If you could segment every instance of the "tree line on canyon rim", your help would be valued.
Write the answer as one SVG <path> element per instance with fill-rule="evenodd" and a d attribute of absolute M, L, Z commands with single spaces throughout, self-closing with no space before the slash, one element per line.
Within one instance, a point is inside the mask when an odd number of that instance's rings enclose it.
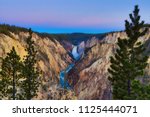
<path fill-rule="evenodd" d="M 1 65 L 0 78 L 1 76 L 0 83 L 0 98 L 3 99 L 14 99 L 12 100 L 21 99 L 25 99 L 29 100 L 33 98 L 33 97 L 37 95 L 37 91 L 40 83 L 39 82 L 37 78 L 40 76 L 39 72 L 35 65 L 37 60 L 36 59 L 36 54 L 37 52 L 34 47 L 34 41 L 30 40 L 32 39 L 32 32 L 30 28 L 29 31 L 29 36 L 26 40 L 27 46 L 26 44 L 26 49 L 27 55 L 24 56 L 23 61 L 21 61 L 21 59 L 19 55 L 17 53 L 14 47 L 12 49 L 9 53 L 8 52 L 5 58 L 2 58 L 1 56 Z"/>
<path fill-rule="evenodd" d="M 130 22 L 126 20 L 125 23 L 125 31 L 127 35 L 127 38 L 123 39 L 119 38 L 117 43 L 118 47 L 116 50 L 115 55 L 110 58 L 111 64 L 109 70 L 108 68 L 109 75 L 110 73 L 109 78 L 108 78 L 112 85 L 113 95 L 113 99 L 150 99 L 150 85 L 146 85 L 141 83 L 137 78 L 137 77 L 141 77 L 144 75 L 144 71 L 147 65 L 148 58 L 149 57 L 144 54 L 145 50 L 144 43 L 142 43 L 138 41 L 139 37 L 141 37 L 145 35 L 148 30 L 147 28 L 142 28 L 145 27 L 144 21 L 140 21 L 139 10 L 138 6 L 135 6 L 135 9 L 132 14 L 128 15 L 130 16 L 131 22 Z M 23 61 L 17 53 L 14 47 L 12 49 L 4 58 L 1 57 L 0 83 L 0 99 L 14 99 L 12 100 L 21 99 L 31 99 L 35 96 L 37 95 L 38 88 L 40 84 L 39 81 L 40 74 L 36 66 L 36 61 L 37 63 L 36 56 L 37 52 L 34 47 L 34 41 L 32 41 L 32 32 L 33 31 L 29 30 L 29 36 L 26 41 L 27 45 L 26 46 L 27 55 L 26 56 L 25 55 Z M 7 35 L 11 36 L 7 28 L 5 27 L 9 27 L 4 25 L 0 31 L 0 33 L 3 33 Z M 13 31 L 17 32 L 21 29 L 14 27 L 9 31 L 13 30 Z M 27 30 L 23 28 L 21 30 L 27 32 Z"/>

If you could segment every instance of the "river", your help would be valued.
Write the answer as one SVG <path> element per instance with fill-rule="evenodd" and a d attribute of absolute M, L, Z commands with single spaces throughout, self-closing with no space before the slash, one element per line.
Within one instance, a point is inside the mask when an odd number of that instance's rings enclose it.
<path fill-rule="evenodd" d="M 76 65 L 73 63 L 71 63 L 68 67 L 60 72 L 60 86 L 63 88 L 67 89 L 71 89 L 71 87 L 67 80 L 67 78 L 68 72 Z M 73 57 L 75 62 L 79 60 L 84 53 L 84 49 L 85 45 L 84 47 L 83 42 L 81 42 L 78 46 L 74 46 L 71 53 Z"/>
<path fill-rule="evenodd" d="M 74 64 L 70 64 L 66 69 L 60 72 L 60 84 L 62 88 L 71 89 L 71 87 L 68 82 L 67 79 L 67 75 L 70 70 L 74 67 Z"/>

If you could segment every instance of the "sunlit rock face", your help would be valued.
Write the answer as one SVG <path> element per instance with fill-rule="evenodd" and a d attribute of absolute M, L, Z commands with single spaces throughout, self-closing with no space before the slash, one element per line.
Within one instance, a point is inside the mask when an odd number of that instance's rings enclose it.
<path fill-rule="evenodd" d="M 85 47 L 85 42 L 83 40 L 78 46 L 78 52 L 80 56 L 84 53 Z"/>
<path fill-rule="evenodd" d="M 66 51 L 67 50 L 69 52 L 71 52 L 73 48 L 73 44 L 70 42 L 66 40 L 62 40 L 61 42 L 61 46 L 62 44 Z"/>
<path fill-rule="evenodd" d="M 117 45 L 116 44 L 119 37 L 122 39 L 126 38 L 126 34 L 123 32 L 118 32 L 114 33 L 110 33 L 105 36 L 103 40 L 99 41 L 96 42 L 98 43 L 94 46 L 90 46 L 92 47 L 85 55 L 83 59 L 81 59 L 71 71 L 69 75 L 69 79 L 73 79 L 69 82 L 74 86 L 74 90 L 76 94 L 78 99 L 112 99 L 111 91 L 111 87 L 110 83 L 107 78 L 108 78 L 108 73 L 107 69 L 109 68 L 110 64 L 110 56 L 113 56 L 117 47 Z M 146 35 L 140 38 L 139 37 L 139 41 L 146 42 L 145 46 L 146 48 L 146 54 L 149 55 L 150 49 L 150 30 L 149 30 Z M 149 70 L 150 72 L 150 68 L 149 65 L 146 69 L 147 73 L 150 75 Z M 149 62 L 150 64 L 150 60 L 149 58 Z M 91 43 L 87 44 L 90 45 L 90 44 Z"/>
<path fill-rule="evenodd" d="M 101 41 L 101 40 L 95 37 L 92 37 L 92 38 L 86 41 L 85 43 L 85 47 L 88 48 L 89 48 L 95 45 Z"/>
<path fill-rule="evenodd" d="M 33 38 L 32 38 L 35 42 L 35 47 L 38 52 L 37 55 L 38 63 L 37 61 L 37 66 L 38 68 L 41 72 L 41 78 L 42 86 L 39 91 L 39 97 L 36 98 L 40 100 L 40 96 L 43 99 L 47 99 L 48 93 L 49 93 L 48 90 L 51 86 L 53 81 L 54 82 L 57 83 L 59 80 L 59 75 L 60 71 L 64 69 L 71 63 L 72 63 L 72 60 L 67 53 L 67 52 L 64 48 L 57 40 L 46 37 L 42 38 L 36 34 L 34 33 L 32 34 Z M 21 32 L 18 34 L 16 34 L 12 33 L 12 34 L 14 38 L 12 38 L 6 35 L 2 34 L 0 34 L 0 41 L 1 39 L 0 46 L 0 57 L 5 57 L 7 52 L 11 52 L 10 51 L 12 48 L 14 46 L 17 52 L 21 57 L 23 60 L 24 55 L 26 55 L 25 47 L 26 45 L 26 40 L 29 35 L 27 34 L 29 33 Z M 44 88 L 46 90 L 43 90 L 43 86 Z M 43 97 L 41 96 L 44 95 Z"/>

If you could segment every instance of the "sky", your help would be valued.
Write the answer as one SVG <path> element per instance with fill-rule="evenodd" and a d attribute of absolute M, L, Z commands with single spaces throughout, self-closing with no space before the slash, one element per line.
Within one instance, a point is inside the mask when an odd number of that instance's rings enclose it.
<path fill-rule="evenodd" d="M 150 23 L 150 0 L 0 0 L 0 23 L 4 23 L 28 28 L 32 28 L 32 30 L 40 32 L 55 33 L 71 33 L 75 32 L 90 33 L 102 33 L 107 32 L 124 30 L 124 20 L 129 19 L 129 15 L 133 10 L 135 5 L 139 5 L 141 18 L 143 20 L 147 23 Z"/>

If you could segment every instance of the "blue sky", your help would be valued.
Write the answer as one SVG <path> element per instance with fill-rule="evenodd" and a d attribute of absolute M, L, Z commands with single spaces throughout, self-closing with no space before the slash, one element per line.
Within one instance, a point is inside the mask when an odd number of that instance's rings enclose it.
<path fill-rule="evenodd" d="M 41 32 L 56 33 L 70 33 L 75 32 L 96 33 L 100 33 L 113 31 L 122 30 L 124 29 L 124 20 L 129 18 L 128 15 L 133 11 L 134 7 L 134 5 L 138 4 L 140 8 L 140 13 L 141 17 L 146 23 L 150 23 L 150 0 L 0 0 L 0 23 L 5 23 L 24 27 L 31 28 L 35 31 Z"/>

